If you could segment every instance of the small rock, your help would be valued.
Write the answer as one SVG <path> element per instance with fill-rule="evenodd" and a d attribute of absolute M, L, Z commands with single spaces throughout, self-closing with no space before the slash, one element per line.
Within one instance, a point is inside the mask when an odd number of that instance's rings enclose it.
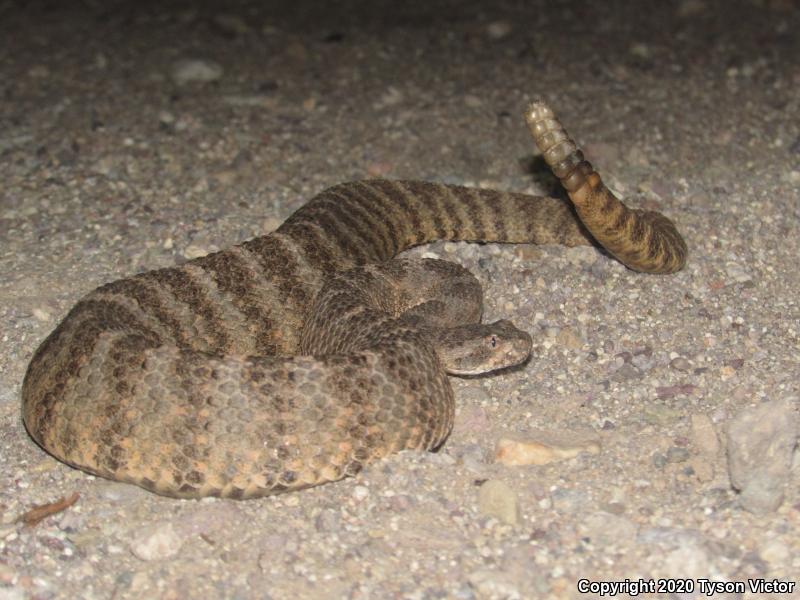
<path fill-rule="evenodd" d="M 37 320 L 42 322 L 46 322 L 50 321 L 51 317 L 50 313 L 45 309 L 36 307 L 32 310 L 32 314 Z"/>
<path fill-rule="evenodd" d="M 774 539 L 766 542 L 759 552 L 760 556 L 775 568 L 772 570 L 778 571 L 780 566 L 787 562 L 792 556 L 792 551 L 786 546 L 787 545 L 776 539 Z"/>
<path fill-rule="evenodd" d="M 702 0 L 684 0 L 678 5 L 676 13 L 680 18 L 692 18 L 704 12 L 708 9 L 707 3 Z"/>
<path fill-rule="evenodd" d="M 109 480 L 98 480 L 94 488 L 98 496 L 113 503 L 123 503 L 140 502 L 148 493 L 140 487 Z"/>
<path fill-rule="evenodd" d="M 75 511 L 65 511 L 62 515 L 58 522 L 58 527 L 61 531 L 70 532 L 76 532 L 81 530 L 85 527 L 86 519 L 86 515 L 83 513 L 78 513 Z"/>
<path fill-rule="evenodd" d="M 163 110 L 158 113 L 158 119 L 159 123 L 166 126 L 170 126 L 174 124 L 176 120 L 174 115 L 168 111 Z"/>
<path fill-rule="evenodd" d="M 261 231 L 264 233 L 269 233 L 275 230 L 281 225 L 282 221 L 275 217 L 266 217 L 261 224 Z"/>
<path fill-rule="evenodd" d="M 485 450 L 479 443 L 471 443 L 458 450 L 456 456 L 464 467 L 472 474 L 485 479 L 488 467 L 488 462 Z"/>
<path fill-rule="evenodd" d="M 521 600 L 522 596 L 519 590 L 511 578 L 510 575 L 501 571 L 487 569 L 474 571 L 467 577 L 470 587 L 477 593 L 477 597 L 483 599 L 501 598 L 504 600 Z"/>
<path fill-rule="evenodd" d="M 691 365 L 689 361 L 685 358 L 680 356 L 675 358 L 670 361 L 670 367 L 678 371 L 685 372 L 689 371 L 691 369 Z"/>
<path fill-rule="evenodd" d="M 663 560 L 662 567 L 665 573 L 678 573 L 685 574 L 690 578 L 698 578 L 709 572 L 712 564 L 710 555 L 706 548 L 702 546 L 687 545 L 676 549 L 666 554 Z"/>
<path fill-rule="evenodd" d="M 786 484 L 790 479 L 793 453 L 798 439 L 798 417 L 794 398 L 767 402 L 741 412 L 729 424 L 727 431 L 727 451 L 730 479 L 734 488 L 740 492 L 740 502 L 746 510 L 756 513 L 774 512 L 783 502 Z"/>
<path fill-rule="evenodd" d="M 224 32 L 233 35 L 239 35 L 248 33 L 250 28 L 246 21 L 241 16 L 225 13 L 227 14 L 218 14 L 213 17 L 214 23 Z"/>
<path fill-rule="evenodd" d="M 605 547 L 613 545 L 619 545 L 633 539 L 636 535 L 637 529 L 636 525 L 627 518 L 605 512 L 595 512 L 588 515 L 583 516 L 577 524 L 578 531 L 581 537 L 589 537 L 594 545 L 601 547 Z"/>
<path fill-rule="evenodd" d="M 513 250 L 516 257 L 525 262 L 533 262 L 540 259 L 542 255 L 542 251 L 537 247 L 531 244 L 518 244 L 520 245 L 515 245 Z"/>
<path fill-rule="evenodd" d="M 399 88 L 390 85 L 381 96 L 376 106 L 380 108 L 394 106 L 402 102 L 405 96 Z"/>
<path fill-rule="evenodd" d="M 575 332 L 572 328 L 564 327 L 558 334 L 556 338 L 558 343 L 564 347 L 573 350 L 577 350 L 582 347 L 583 343 L 579 336 Z"/>
<path fill-rule="evenodd" d="M 573 458 L 583 452 L 591 454 L 598 454 L 601 448 L 599 443 L 596 439 L 574 434 L 570 432 L 536 432 L 536 437 L 523 440 L 518 440 L 503 438 L 498 441 L 495 453 L 495 461 L 509 466 L 534 465 L 542 465 L 561 460 Z"/>
<path fill-rule="evenodd" d="M 17 576 L 17 572 L 13 568 L 8 565 L 0 563 L 0 584 L 4 587 L 12 585 L 12 584 Z"/>
<path fill-rule="evenodd" d="M 12 587 L 6 587 L 0 588 L 0 600 L 25 600 L 26 598 L 33 597 L 28 595 L 23 588 L 16 586 Z"/>
<path fill-rule="evenodd" d="M 98 160 L 91 166 L 91 170 L 99 174 L 109 178 L 115 178 L 118 174 L 119 170 L 113 157 L 109 156 L 104 156 Z"/>
<path fill-rule="evenodd" d="M 567 248 L 565 252 L 567 260 L 573 265 L 577 267 L 587 266 L 593 264 L 599 256 L 597 251 L 594 247 L 588 246 L 574 246 L 576 247 Z"/>
<path fill-rule="evenodd" d="M 184 249 L 183 253 L 184 257 L 188 259 L 192 259 L 204 256 L 210 252 L 207 249 L 200 246 L 194 244 L 190 244 Z"/>
<path fill-rule="evenodd" d="M 711 566 L 711 552 L 709 543 L 703 535 L 697 530 L 665 527 L 654 527 L 640 530 L 637 536 L 636 541 L 648 555 L 657 555 L 665 557 L 659 560 L 659 566 L 655 574 L 661 577 L 680 572 L 682 577 L 697 578 L 706 576 Z"/>
<path fill-rule="evenodd" d="M 512 25 L 507 21 L 501 21 L 503 20 L 491 22 L 487 27 L 487 33 L 490 38 L 495 39 L 500 39 L 505 37 L 512 31 Z"/>
<path fill-rule="evenodd" d="M 641 378 L 642 372 L 633 365 L 629 363 L 625 363 L 608 377 L 610 380 L 616 382 L 623 382 L 629 380 Z"/>
<path fill-rule="evenodd" d="M 181 548 L 182 541 L 171 524 L 162 522 L 145 527 L 136 534 L 130 545 L 131 552 L 138 558 L 145 561 L 166 559 L 177 555 Z"/>
<path fill-rule="evenodd" d="M 182 539 L 190 539 L 199 536 L 205 536 L 211 539 L 217 531 L 228 529 L 230 524 L 240 518 L 238 506 L 234 503 L 220 502 L 210 502 L 206 501 L 199 503 L 190 510 L 185 511 L 172 522 L 176 532 Z"/>
<path fill-rule="evenodd" d="M 695 456 L 690 459 L 688 463 L 698 481 L 705 483 L 712 481 L 715 475 L 715 472 L 713 463 L 702 456 Z"/>
<path fill-rule="evenodd" d="M 207 82 L 214 81 L 222 77 L 223 69 L 220 65 L 212 61 L 197 59 L 183 59 L 174 64 L 172 71 L 172 77 L 175 82 L 180 85 L 197 82 Z"/>
<path fill-rule="evenodd" d="M 318 532 L 333 532 L 340 529 L 341 518 L 340 517 L 339 512 L 332 509 L 325 509 L 320 512 L 315 521 L 315 527 Z"/>
<path fill-rule="evenodd" d="M 389 503 L 392 513 L 406 512 L 413 506 L 417 504 L 416 499 L 412 496 L 405 494 L 397 494 L 399 495 L 393 496 L 389 499 Z"/>
<path fill-rule="evenodd" d="M 642 416 L 646 422 L 652 425 L 662 426 L 672 421 L 682 418 L 682 412 L 671 407 L 659 404 L 653 404 L 644 406 Z"/>
<path fill-rule="evenodd" d="M 675 464 L 676 463 L 681 463 L 687 461 L 689 458 L 689 453 L 687 449 L 682 447 L 673 446 L 668 449 L 666 455 L 666 462 Z"/>
<path fill-rule="evenodd" d="M 356 501 L 360 502 L 368 498 L 370 494 L 369 488 L 364 486 L 358 485 L 354 487 L 352 495 Z"/>
<path fill-rule="evenodd" d="M 492 397 L 486 389 L 481 384 L 476 384 L 463 387 L 458 394 L 463 401 L 469 401 L 470 404 L 483 404 L 491 401 Z M 476 407 L 477 411 L 485 412 L 482 408 Z M 485 414 L 480 417 L 481 421 L 486 418 Z"/>
<path fill-rule="evenodd" d="M 589 505 L 589 497 L 584 491 L 577 489 L 559 488 L 551 492 L 550 499 L 553 508 L 559 512 L 566 514 L 572 514 L 579 513 L 586 510 Z"/>
<path fill-rule="evenodd" d="M 691 443 L 700 453 L 712 457 L 716 455 L 719 450 L 720 443 L 712 421 L 706 414 L 693 414 L 691 417 Z"/>
<path fill-rule="evenodd" d="M 650 355 L 642 354 L 638 354 L 633 356 L 630 363 L 641 371 L 649 371 L 653 367 L 654 363 L 654 359 Z"/>
<path fill-rule="evenodd" d="M 656 387 L 656 394 L 658 398 L 663 399 L 671 398 L 680 395 L 690 395 L 697 389 L 696 386 L 689 384 L 682 384 L 684 385 L 662 386 Z"/>
<path fill-rule="evenodd" d="M 478 497 L 479 509 L 484 515 L 498 518 L 503 522 L 513 526 L 517 524 L 519 520 L 519 510 L 517 496 L 513 489 L 504 482 L 497 480 L 487 480 L 479 489 Z"/>
<path fill-rule="evenodd" d="M 737 283 L 743 283 L 751 280 L 753 278 L 743 265 L 733 262 L 728 262 L 726 265 L 726 271 L 728 278 Z"/>
<path fill-rule="evenodd" d="M 467 94 L 463 100 L 465 105 L 470 108 L 480 108 L 483 104 L 483 100 L 479 97 L 471 94 Z"/>
<path fill-rule="evenodd" d="M 44 65 L 34 65 L 27 72 L 29 76 L 33 78 L 42 79 L 50 77 L 51 73 L 50 69 Z"/>
<path fill-rule="evenodd" d="M 394 163 L 387 161 L 374 161 L 367 164 L 366 167 L 367 174 L 371 177 L 376 178 L 384 178 L 390 174 L 394 168 Z"/>

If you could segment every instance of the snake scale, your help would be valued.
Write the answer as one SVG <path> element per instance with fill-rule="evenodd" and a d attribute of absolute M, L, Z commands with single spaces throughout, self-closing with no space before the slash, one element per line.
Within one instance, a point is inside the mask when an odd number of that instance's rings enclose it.
<path fill-rule="evenodd" d="M 101 286 L 81 299 L 33 354 L 22 387 L 23 424 L 36 442 L 59 460 L 93 474 L 138 485 L 157 493 L 175 497 L 220 496 L 241 499 L 308 487 L 352 475 L 369 463 L 400 449 L 432 449 L 441 445 L 452 427 L 455 400 L 445 372 L 460 373 L 487 371 L 526 359 L 531 339 L 506 321 L 480 325 L 480 288 L 465 270 L 440 261 L 392 261 L 399 251 L 436 240 L 579 245 L 597 243 L 631 269 L 656 273 L 677 272 L 686 261 L 686 244 L 670 220 L 658 213 L 629 209 L 613 196 L 545 103 L 535 102 L 525 113 L 527 124 L 547 163 L 564 186 L 574 206 L 556 199 L 417 181 L 367 180 L 336 185 L 315 196 L 272 233 L 174 267 L 147 272 Z"/>

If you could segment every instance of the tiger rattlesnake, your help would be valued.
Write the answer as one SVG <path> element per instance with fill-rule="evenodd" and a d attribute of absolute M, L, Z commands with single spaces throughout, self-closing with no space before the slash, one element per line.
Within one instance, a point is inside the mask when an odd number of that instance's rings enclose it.
<path fill-rule="evenodd" d="M 345 477 L 389 453 L 406 448 L 431 449 L 441 445 L 453 425 L 454 399 L 444 369 L 459 357 L 446 354 L 467 328 L 467 353 L 479 348 L 478 371 L 525 360 L 531 339 L 506 322 L 479 327 L 480 301 L 447 308 L 453 298 L 476 296 L 467 276 L 457 269 L 427 290 L 415 290 L 433 271 L 453 269 L 436 263 L 390 262 L 404 249 L 436 240 L 579 245 L 596 242 L 631 269 L 656 273 L 677 272 L 685 263 L 686 245 L 672 223 L 659 213 L 628 209 L 613 196 L 544 103 L 532 103 L 525 116 L 536 144 L 567 191 L 575 209 L 556 199 L 425 182 L 374 180 L 344 183 L 323 191 L 287 219 L 275 232 L 175 267 L 151 271 L 103 285 L 80 300 L 35 352 L 22 385 L 22 409 L 25 426 L 36 442 L 61 461 L 102 477 L 134 483 L 157 493 L 177 497 L 218 496 L 248 498 L 311 486 Z"/>

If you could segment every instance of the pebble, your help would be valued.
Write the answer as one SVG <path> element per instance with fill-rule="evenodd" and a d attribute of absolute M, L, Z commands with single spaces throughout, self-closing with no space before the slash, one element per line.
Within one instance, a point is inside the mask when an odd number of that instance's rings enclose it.
<path fill-rule="evenodd" d="M 580 514 L 586 509 L 589 502 L 589 498 L 585 491 L 579 489 L 559 488 L 552 492 L 550 498 L 553 508 L 559 512 L 566 514 Z"/>
<path fill-rule="evenodd" d="M 565 327 L 557 334 L 556 339 L 560 346 L 573 350 L 578 350 L 584 345 L 578 334 L 570 327 Z"/>
<path fill-rule="evenodd" d="M 223 31 L 229 34 L 236 35 L 246 34 L 250 31 L 250 27 L 244 19 L 238 15 L 232 14 L 221 13 L 214 16 L 213 19 L 214 23 Z"/>
<path fill-rule="evenodd" d="M 692 18 L 704 12 L 708 9 L 707 3 L 702 0 L 684 0 L 677 6 L 677 15 L 682 18 Z"/>
<path fill-rule="evenodd" d="M 696 386 L 689 384 L 682 384 L 684 385 L 662 386 L 656 387 L 655 391 L 658 398 L 663 399 L 671 398 L 680 395 L 690 395 L 697 389 Z"/>
<path fill-rule="evenodd" d="M 389 505 L 392 511 L 396 513 L 401 512 L 405 512 L 418 503 L 415 497 L 405 494 L 398 494 L 400 495 L 392 496 L 389 500 Z"/>
<path fill-rule="evenodd" d="M 518 502 L 516 492 L 507 484 L 499 480 L 487 480 L 479 489 L 478 496 L 479 510 L 484 515 L 497 518 L 503 522 L 513 526 L 517 524 L 520 518 Z"/>
<path fill-rule="evenodd" d="M 759 514 L 772 512 L 778 509 L 784 499 L 786 484 L 790 479 L 793 453 L 798 439 L 799 422 L 795 406 L 796 399 L 788 398 L 763 403 L 754 408 L 742 410 L 729 424 L 727 430 L 727 449 L 730 480 L 734 488 L 740 492 L 739 499 L 742 507 L 751 512 Z"/>
<path fill-rule="evenodd" d="M 666 554 L 663 560 L 662 567 L 664 574 L 679 573 L 684 577 L 695 578 L 703 577 L 711 571 L 711 560 L 707 551 L 704 547 L 692 544 L 685 544 Z"/>
<path fill-rule="evenodd" d="M 685 372 L 689 371 L 691 368 L 691 363 L 685 358 L 680 356 L 675 358 L 670 361 L 670 367 L 678 371 Z"/>
<path fill-rule="evenodd" d="M 613 372 L 609 377 L 610 380 L 619 383 L 630 380 L 641 378 L 642 374 L 638 368 L 629 363 L 625 363 Z"/>
<path fill-rule="evenodd" d="M 51 318 L 51 314 L 45 309 L 36 307 L 32 310 L 32 314 L 38 321 L 43 322 L 49 322 Z"/>
<path fill-rule="evenodd" d="M 472 474 L 484 479 L 489 468 L 485 450 L 483 446 L 477 443 L 470 443 L 457 451 L 456 455 L 465 469 Z"/>
<path fill-rule="evenodd" d="M 360 502 L 368 498 L 370 494 L 370 489 L 364 486 L 358 485 L 353 488 L 352 496 L 356 501 Z"/>
<path fill-rule="evenodd" d="M 779 565 L 790 559 L 792 552 L 784 543 L 776 539 L 773 539 L 766 542 L 759 551 L 759 555 L 770 564 Z"/>
<path fill-rule="evenodd" d="M 95 492 L 104 500 L 108 500 L 114 503 L 126 503 L 137 502 L 148 496 L 149 493 L 137 486 L 103 479 L 97 481 L 94 487 Z"/>
<path fill-rule="evenodd" d="M 489 23 L 487 27 L 487 33 L 490 38 L 495 39 L 501 39 L 507 36 L 512 30 L 512 25 L 507 21 L 500 20 Z"/>
<path fill-rule="evenodd" d="M 179 518 L 175 520 L 175 530 L 179 536 L 186 539 L 202 535 L 211 536 L 216 532 L 225 529 L 240 518 L 239 505 L 235 503 L 215 501 L 211 502 L 205 501 L 180 514 Z"/>
<path fill-rule="evenodd" d="M 567 259 L 571 265 L 578 267 L 590 266 L 597 260 L 599 255 L 597 250 L 590 246 L 574 246 L 576 247 L 567 248 L 565 254 Z"/>
<path fill-rule="evenodd" d="M 672 576 L 676 573 L 680 573 L 682 577 L 694 578 L 701 577 L 707 577 L 711 566 L 711 560 L 708 549 L 708 544 L 703 535 L 697 530 L 672 527 L 654 527 L 639 531 L 636 542 L 646 548 L 642 551 L 649 555 L 656 555 L 660 556 L 658 568 L 655 574 L 659 576 Z"/>
<path fill-rule="evenodd" d="M 530 244 L 521 244 L 519 245 L 515 245 L 513 249 L 515 256 L 524 262 L 534 262 L 541 259 L 542 255 L 542 251 L 537 246 Z M 538 287 L 544 287 L 544 280 L 542 279 L 542 285 Z M 539 284 L 539 280 L 537 280 L 537 287 Z"/>
<path fill-rule="evenodd" d="M 25 600 L 28 596 L 25 591 L 20 587 L 15 586 L 6 588 L 7 587 L 0 588 L 0 600 Z"/>
<path fill-rule="evenodd" d="M 681 463 L 687 461 L 689 458 L 689 453 L 686 448 L 673 446 L 668 449 L 665 457 L 667 463 Z"/>
<path fill-rule="evenodd" d="M 467 578 L 470 585 L 478 595 L 478 599 L 492 599 L 496 598 L 506 600 L 522 600 L 522 596 L 518 588 L 508 574 L 501 571 L 485 569 L 472 572 Z"/>
<path fill-rule="evenodd" d="M 701 482 L 709 482 L 713 480 L 716 472 L 714 467 L 714 463 L 703 456 L 696 456 L 689 459 L 688 463 L 696 478 Z"/>
<path fill-rule="evenodd" d="M 11 567 L 5 564 L 0 563 L 0 585 L 4 586 L 10 586 L 14 580 L 17 576 L 17 572 Z"/>
<path fill-rule="evenodd" d="M 726 272 L 729 278 L 738 283 L 743 283 L 751 280 L 752 278 L 751 274 L 747 271 L 745 267 L 739 263 L 729 262 L 726 266 Z"/>
<path fill-rule="evenodd" d="M 341 518 L 339 512 L 333 509 L 323 509 L 319 514 L 315 520 L 315 527 L 317 531 L 330 533 L 339 530 L 341 526 Z"/>
<path fill-rule="evenodd" d="M 183 254 L 185 258 L 190 259 L 198 258 L 206 255 L 209 253 L 208 249 L 198 245 L 190 244 L 184 249 Z"/>
<path fill-rule="evenodd" d="M 637 531 L 636 525 L 628 519 L 622 516 L 603 511 L 599 511 L 583 516 L 577 526 L 578 533 L 583 537 L 589 537 L 594 545 L 598 547 L 617 546 L 626 544 L 628 540 L 634 539 Z"/>
<path fill-rule="evenodd" d="M 174 529 L 172 523 L 163 522 L 146 526 L 136 533 L 130 545 L 131 552 L 138 558 L 145 561 L 158 560 L 163 560 L 177 555 L 182 546 L 182 541 Z"/>
<path fill-rule="evenodd" d="M 706 414 L 692 414 L 690 418 L 691 432 L 691 444 L 702 454 L 712 457 L 716 455 L 720 447 L 720 442 L 715 430 L 712 420 Z"/>
<path fill-rule="evenodd" d="M 222 67 L 217 63 L 212 61 L 199 59 L 184 59 L 174 63 L 171 74 L 173 79 L 177 84 L 182 85 L 190 83 L 201 83 L 214 81 L 220 79 L 224 72 Z"/>
<path fill-rule="evenodd" d="M 491 396 L 483 386 L 479 385 L 470 385 L 459 390 L 458 395 L 462 402 L 478 405 L 491 402 Z M 468 409 L 484 413 L 481 419 L 485 419 L 486 418 L 484 409 L 479 406 L 473 407 L 465 406 L 465 414 Z"/>
<path fill-rule="evenodd" d="M 562 460 L 573 458 L 584 452 L 591 454 L 598 454 L 601 448 L 599 442 L 595 439 L 581 437 L 566 431 L 552 431 L 548 432 L 538 432 L 537 437 L 518 440 L 507 438 L 501 438 L 497 444 L 495 454 L 495 461 L 509 466 L 536 465 L 542 465 Z"/>
<path fill-rule="evenodd" d="M 678 419 L 684 418 L 681 411 L 662 404 L 651 404 L 644 407 L 642 411 L 642 416 L 647 423 L 657 426 L 662 426 Z"/>

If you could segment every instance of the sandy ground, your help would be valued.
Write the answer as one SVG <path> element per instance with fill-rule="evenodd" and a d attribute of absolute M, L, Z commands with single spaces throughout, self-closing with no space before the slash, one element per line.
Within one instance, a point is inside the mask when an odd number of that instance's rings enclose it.
<path fill-rule="evenodd" d="M 512 599 L 581 597 L 579 582 L 651 581 L 664 591 L 646 597 L 701 598 L 716 590 L 715 598 L 799 598 L 798 591 L 779 595 L 736 590 L 749 579 L 782 580 L 786 591 L 800 579 L 800 471 L 794 458 L 800 378 L 798 235 L 800 174 L 800 9 L 792 0 L 735 2 L 495 2 L 340 3 L 322 13 L 304 0 L 283 5 L 174 3 L 167 9 L 134 2 L 30 3 L 0 2 L 0 600 L 66 598 L 283 598 Z M 561 193 L 535 154 L 521 117 L 527 100 L 545 97 L 609 182 L 634 205 L 661 209 L 678 223 L 690 246 L 690 262 L 679 275 L 658 277 L 632 273 L 596 249 L 439 243 L 416 251 L 456 260 L 477 274 L 486 289 L 486 318 L 507 317 L 534 335 L 534 357 L 526 366 L 493 377 L 454 381 L 458 402 L 456 426 L 444 448 L 437 454 L 403 453 L 338 484 L 256 501 L 176 501 L 86 475 L 54 461 L 30 440 L 19 419 L 19 387 L 32 352 L 76 300 L 102 282 L 207 253 L 273 229 L 315 192 L 343 180 L 377 176 L 425 179 L 542 193 Z M 544 443 L 555 462 L 514 467 L 494 460 L 502 438 Z M 76 504 L 33 525 L 18 521 L 27 510 L 78 493 Z"/>

